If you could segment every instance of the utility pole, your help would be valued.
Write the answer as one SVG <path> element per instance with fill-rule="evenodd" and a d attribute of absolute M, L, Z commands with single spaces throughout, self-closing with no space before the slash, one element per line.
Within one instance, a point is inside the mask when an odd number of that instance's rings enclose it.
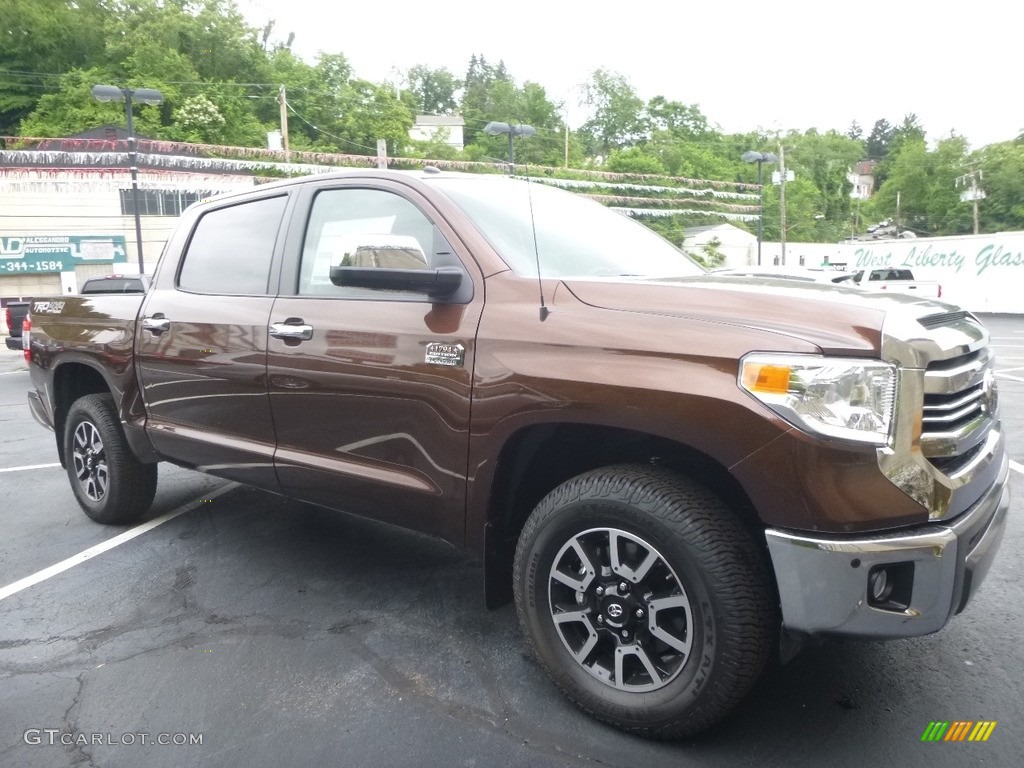
<path fill-rule="evenodd" d="M 959 197 L 961 201 L 973 203 L 973 232 L 975 235 L 979 234 L 979 200 L 986 198 L 985 192 L 978 185 L 982 178 L 982 173 L 981 169 L 975 168 L 956 179 L 956 187 L 966 187 Z"/>
<path fill-rule="evenodd" d="M 779 160 L 780 186 L 780 223 L 781 265 L 785 267 L 786 261 L 786 218 L 785 187 L 787 179 L 787 171 L 785 167 L 784 146 L 780 144 Z"/>
<path fill-rule="evenodd" d="M 278 101 L 280 108 L 280 118 L 283 147 L 287 153 L 289 150 L 288 118 L 287 109 L 286 86 L 282 84 L 279 88 Z"/>
<path fill-rule="evenodd" d="M 901 192 L 897 190 L 896 204 L 895 227 L 896 232 L 896 236 L 899 237 L 900 233 L 900 218 L 901 196 Z"/>

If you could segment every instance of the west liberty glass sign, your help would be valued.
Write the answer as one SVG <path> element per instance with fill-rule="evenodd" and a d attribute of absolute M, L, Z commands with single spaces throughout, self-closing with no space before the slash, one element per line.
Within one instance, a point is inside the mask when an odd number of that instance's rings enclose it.
<path fill-rule="evenodd" d="M 108 264 L 127 262 L 126 241 L 124 235 L 42 236 L 41 235 L 0 237 L 0 275 L 49 273 L 71 271 L 79 264 Z"/>

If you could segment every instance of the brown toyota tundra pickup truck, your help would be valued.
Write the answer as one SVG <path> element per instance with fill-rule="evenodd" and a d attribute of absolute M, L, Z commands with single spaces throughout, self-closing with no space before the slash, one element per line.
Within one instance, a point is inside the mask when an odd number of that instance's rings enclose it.
<path fill-rule="evenodd" d="M 124 524 L 145 515 L 155 493 L 158 461 L 168 461 L 308 502 L 430 533 L 481 556 L 491 606 L 514 597 L 525 636 L 557 686 L 588 713 L 628 731 L 664 738 L 694 734 L 722 718 L 752 688 L 770 655 L 788 655 L 805 640 L 827 636 L 898 638 L 934 633 L 964 609 L 994 560 L 1008 511 L 1008 466 L 987 331 L 974 316 L 946 303 L 816 284 L 710 275 L 644 226 L 589 200 L 530 180 L 421 172 L 351 172 L 277 183 L 199 203 L 182 215 L 145 295 L 60 297 L 33 301 L 28 327 L 32 413 L 50 429 L 79 505 L 97 522 Z"/>

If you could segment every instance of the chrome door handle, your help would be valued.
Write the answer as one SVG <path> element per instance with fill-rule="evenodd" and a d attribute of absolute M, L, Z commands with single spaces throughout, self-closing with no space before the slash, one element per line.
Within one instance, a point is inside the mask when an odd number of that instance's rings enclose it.
<path fill-rule="evenodd" d="M 282 323 L 274 323 L 269 326 L 269 335 L 284 340 L 296 340 L 303 341 L 312 339 L 313 331 L 313 327 L 309 325 L 301 325 Z"/>
<path fill-rule="evenodd" d="M 143 318 L 142 323 L 143 329 L 158 334 L 168 331 L 170 327 L 170 320 L 160 315 L 153 315 L 155 316 Z"/>

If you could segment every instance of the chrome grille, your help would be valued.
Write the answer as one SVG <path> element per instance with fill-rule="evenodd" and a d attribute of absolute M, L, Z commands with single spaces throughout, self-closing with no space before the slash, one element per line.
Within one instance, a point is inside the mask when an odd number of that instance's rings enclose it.
<path fill-rule="evenodd" d="M 955 476 L 959 470 L 968 465 L 979 447 L 984 443 L 992 422 L 991 403 L 991 355 L 986 347 L 972 352 L 929 364 L 925 373 L 921 444 L 923 455 L 946 475 Z"/>
<path fill-rule="evenodd" d="M 994 359 L 988 347 L 989 333 L 973 315 L 950 307 L 945 312 L 935 312 L 933 306 L 921 305 L 915 309 L 888 312 L 882 328 L 882 358 L 901 367 L 896 423 L 891 450 L 878 452 L 879 469 L 898 487 L 927 509 L 930 521 L 955 519 L 987 492 L 1005 466 L 1005 440 L 998 417 L 998 399 L 993 369 Z"/>

